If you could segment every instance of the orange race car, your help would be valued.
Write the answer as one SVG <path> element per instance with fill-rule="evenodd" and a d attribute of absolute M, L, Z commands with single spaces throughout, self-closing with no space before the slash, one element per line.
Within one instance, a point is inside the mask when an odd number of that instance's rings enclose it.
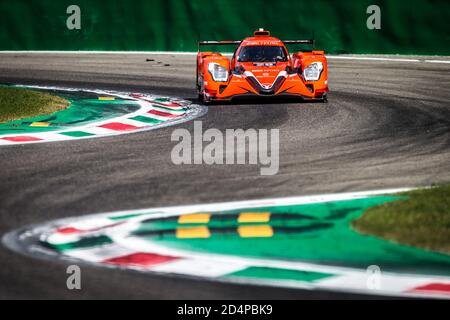
<path fill-rule="evenodd" d="M 235 97 L 250 95 L 265 96 L 280 96 L 284 95 L 297 96 L 307 100 L 327 101 L 328 84 L 327 61 L 323 51 L 313 50 L 294 53 L 290 56 L 285 44 L 306 44 L 314 46 L 314 40 L 293 40 L 283 41 L 271 36 L 269 31 L 260 29 L 254 32 L 254 36 L 246 38 L 241 41 L 200 41 L 197 57 L 197 87 L 200 101 L 207 103 L 216 100 L 230 100 Z M 205 45 L 239 45 L 232 56 L 231 61 L 220 53 L 208 52 L 200 52 L 200 47 Z"/>

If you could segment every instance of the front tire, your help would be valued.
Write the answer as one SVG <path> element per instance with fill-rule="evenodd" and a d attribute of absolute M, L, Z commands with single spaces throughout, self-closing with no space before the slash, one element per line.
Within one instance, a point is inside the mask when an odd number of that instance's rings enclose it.
<path fill-rule="evenodd" d="M 206 96 L 204 93 L 200 92 L 198 94 L 198 98 L 199 102 L 200 102 L 205 105 L 207 105 L 211 103 L 211 99 L 207 97 Z"/>
<path fill-rule="evenodd" d="M 204 94 L 203 82 L 203 78 L 198 78 L 197 86 L 198 94 L 198 99 L 201 103 L 206 105 L 210 103 L 210 99 L 206 97 L 205 92 Z"/>
<path fill-rule="evenodd" d="M 211 103 L 211 99 L 204 94 L 202 94 L 202 103 L 206 105 L 207 105 Z"/>

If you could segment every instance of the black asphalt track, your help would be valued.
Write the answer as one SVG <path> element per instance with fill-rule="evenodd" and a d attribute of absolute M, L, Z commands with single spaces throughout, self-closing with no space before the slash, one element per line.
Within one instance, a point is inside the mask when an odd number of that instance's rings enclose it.
<path fill-rule="evenodd" d="M 169 140 L 175 126 L 154 131 L 104 138 L 31 145 L 0 147 L 0 236 L 9 231 L 31 224 L 49 220 L 100 212 L 151 207 L 238 200 L 429 185 L 450 181 L 450 64 L 330 59 L 329 83 L 331 91 L 328 104 L 275 101 L 268 103 L 262 101 L 210 106 L 208 114 L 201 118 L 204 130 L 211 128 L 226 129 L 249 128 L 280 129 L 280 169 L 276 176 L 261 176 L 259 167 L 254 165 L 194 165 L 176 166 L 171 162 L 170 153 L 175 143 Z M 22 256 L 0 246 L 0 298 L 60 298 L 64 299 L 93 298 L 159 299 L 304 298 L 355 297 L 347 294 L 245 286 L 97 268 L 90 266 L 82 267 L 82 291 L 68 291 L 66 286 L 65 262 L 40 260 Z M 195 100 L 195 56 L 135 54 L 2 54 L 0 58 L 0 83 L 13 83 L 117 90 L 161 94 Z M 193 124 L 188 122 L 175 127 L 193 130 Z"/>

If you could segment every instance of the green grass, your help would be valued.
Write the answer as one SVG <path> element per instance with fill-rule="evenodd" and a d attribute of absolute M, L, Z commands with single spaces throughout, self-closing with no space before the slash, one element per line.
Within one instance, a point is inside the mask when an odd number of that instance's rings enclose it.
<path fill-rule="evenodd" d="M 420 189 L 400 194 L 409 198 L 407 198 L 388 203 L 368 209 L 360 218 L 353 221 L 352 226 L 355 230 L 361 233 L 380 237 L 384 239 L 398 243 L 422 248 L 428 250 L 450 254 L 450 185 L 433 187 L 428 189 Z"/>
<path fill-rule="evenodd" d="M 2 123 L 14 120 L 48 114 L 67 108 L 69 105 L 69 101 L 59 97 L 51 95 L 47 93 L 20 88 L 4 87 L 0 87 L 0 123 Z"/>

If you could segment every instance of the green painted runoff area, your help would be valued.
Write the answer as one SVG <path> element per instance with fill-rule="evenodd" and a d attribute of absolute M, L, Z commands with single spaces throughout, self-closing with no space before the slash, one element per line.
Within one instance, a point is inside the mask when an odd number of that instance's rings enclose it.
<path fill-rule="evenodd" d="M 113 100 L 98 100 L 99 95 L 94 93 L 77 91 L 44 90 L 66 99 L 70 101 L 70 106 L 66 109 L 51 114 L 17 120 L 0 124 L 0 135 L 7 134 L 15 134 L 44 132 L 69 129 L 88 124 L 96 121 L 109 119 L 121 116 L 135 111 L 139 109 L 139 105 L 135 101 L 116 98 Z M 65 133 L 67 135 L 77 137 L 82 137 L 90 134 L 77 130 Z M 47 124 L 43 127 L 39 124 Z M 40 90 L 34 88 L 32 90 Z"/>
<path fill-rule="evenodd" d="M 211 230 L 211 236 L 207 238 L 177 238 L 175 233 L 164 233 L 164 235 L 143 237 L 149 241 L 175 248 L 200 252 L 243 256 L 248 257 L 302 261 L 352 267 L 366 268 L 370 265 L 378 265 L 383 270 L 388 270 L 405 272 L 450 275 L 450 256 L 443 254 L 419 249 L 386 241 L 380 238 L 360 234 L 350 228 L 351 221 L 359 217 L 368 208 L 398 199 L 398 196 L 376 196 L 363 199 L 330 202 L 313 204 L 270 207 L 251 209 L 243 208 L 239 210 L 223 212 L 214 212 L 208 224 L 186 224 L 180 225 L 176 220 L 156 221 L 149 220 L 141 225 L 135 234 L 145 235 L 145 231 L 164 230 L 174 230 L 174 228 L 205 225 Z M 228 232 L 243 225 L 269 225 L 273 227 L 274 233 L 273 237 L 250 238 L 241 238 L 237 232 Z M 225 219 L 226 215 L 236 215 L 244 211 L 271 212 L 271 220 L 267 223 L 238 223 L 236 219 Z M 227 232 L 220 232 L 221 227 Z M 285 217 L 277 220 L 278 216 Z M 289 228 L 295 231 L 290 232 Z"/>

